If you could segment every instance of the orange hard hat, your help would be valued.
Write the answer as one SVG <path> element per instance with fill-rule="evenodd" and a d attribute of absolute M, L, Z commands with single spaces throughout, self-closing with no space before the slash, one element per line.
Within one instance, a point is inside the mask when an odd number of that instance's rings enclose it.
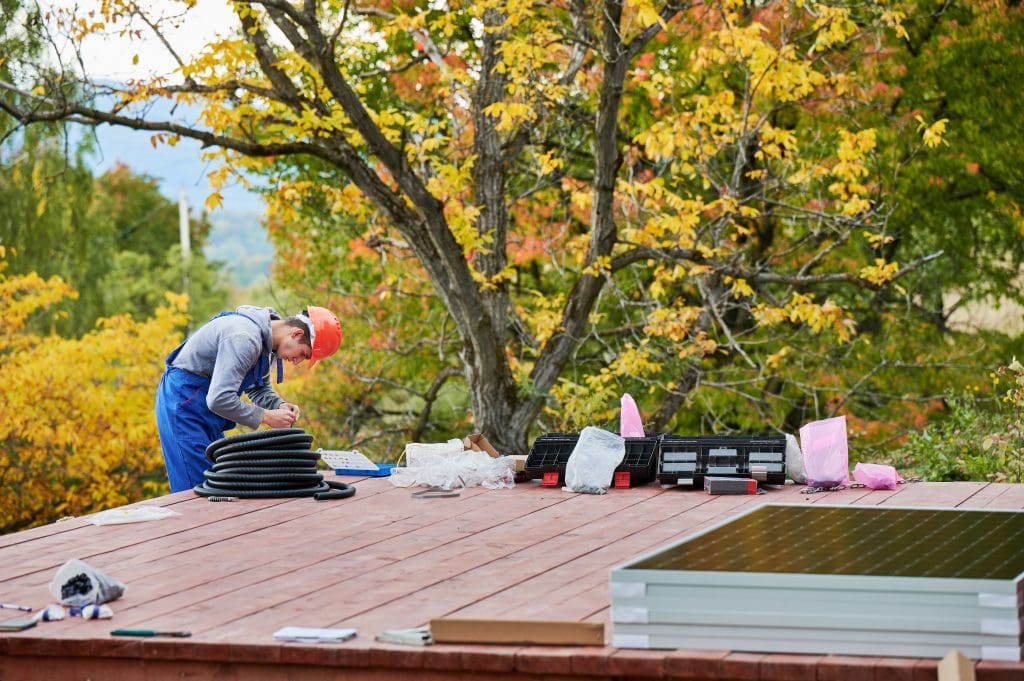
<path fill-rule="evenodd" d="M 317 362 L 334 354 L 339 348 L 342 337 L 342 333 L 339 320 L 330 310 L 322 307 L 310 306 L 304 311 L 312 325 L 311 354 L 308 366 L 313 367 Z"/>

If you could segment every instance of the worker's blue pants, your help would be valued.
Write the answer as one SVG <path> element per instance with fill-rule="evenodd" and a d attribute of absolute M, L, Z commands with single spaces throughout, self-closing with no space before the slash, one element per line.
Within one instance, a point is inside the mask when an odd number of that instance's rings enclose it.
<path fill-rule="evenodd" d="M 205 455 L 206 446 L 223 437 L 223 431 L 232 428 L 235 424 L 214 413 L 208 409 L 206 402 L 210 379 L 168 365 L 159 384 L 156 399 L 156 417 L 160 441 L 170 486 L 172 492 L 188 490 L 205 481 L 203 473 L 211 465 Z"/>

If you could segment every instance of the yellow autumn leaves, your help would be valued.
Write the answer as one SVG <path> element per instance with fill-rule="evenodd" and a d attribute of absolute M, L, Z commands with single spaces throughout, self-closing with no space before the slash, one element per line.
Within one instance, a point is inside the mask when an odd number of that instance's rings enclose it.
<path fill-rule="evenodd" d="M 185 320 L 185 297 L 169 295 L 166 307 L 159 308 L 152 319 L 139 323 L 126 316 L 99 320 L 95 329 L 80 338 L 63 338 L 51 332 L 33 332 L 39 318 L 53 317 L 52 307 L 63 301 L 73 301 L 78 294 L 58 278 L 44 280 L 34 274 L 7 276 L 0 269 L 0 305 L 5 311 L 5 322 L 0 328 L 0 383 L 3 387 L 4 405 L 0 431 L 0 532 L 69 515 L 79 515 L 149 497 L 167 490 L 153 412 L 153 393 L 163 370 L 163 357 L 178 339 Z"/>

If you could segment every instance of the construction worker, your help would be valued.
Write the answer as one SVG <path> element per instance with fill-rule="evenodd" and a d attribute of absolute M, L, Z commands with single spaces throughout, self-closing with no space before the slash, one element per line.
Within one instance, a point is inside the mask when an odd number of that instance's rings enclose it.
<path fill-rule="evenodd" d="M 282 380 L 282 360 L 296 364 L 308 360 L 311 366 L 337 352 L 342 336 L 339 320 L 333 313 L 323 307 L 309 307 L 300 314 L 282 319 L 272 308 L 241 306 L 233 312 L 222 312 L 192 334 L 166 358 L 166 368 L 157 390 L 156 417 L 165 464 L 172 493 L 190 489 L 204 481 L 203 473 L 211 465 L 205 455 L 206 447 L 238 424 L 254 429 L 264 425 L 274 428 L 291 427 L 299 417 L 299 407 L 283 400 L 270 385 L 270 365 L 276 361 L 278 383 Z M 253 404 L 239 399 L 244 391 Z"/>

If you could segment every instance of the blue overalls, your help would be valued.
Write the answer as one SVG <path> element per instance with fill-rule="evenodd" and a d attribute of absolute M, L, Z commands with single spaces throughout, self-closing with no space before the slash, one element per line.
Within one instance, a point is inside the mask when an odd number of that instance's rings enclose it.
<path fill-rule="evenodd" d="M 204 472 L 210 465 L 205 455 L 206 446 L 223 437 L 224 431 L 234 428 L 236 424 L 211 411 L 205 403 L 212 379 L 172 366 L 185 341 L 166 357 L 165 370 L 157 391 L 155 410 L 159 436 L 171 491 L 176 492 L 191 489 L 204 481 Z M 269 372 L 269 357 L 264 355 L 245 376 L 238 392 L 239 396 L 250 387 L 263 385 L 263 377 Z M 260 326 L 254 319 L 236 312 L 222 312 L 212 319 L 228 315 L 239 315 Z M 278 359 L 278 383 L 282 376 L 282 364 Z"/>

